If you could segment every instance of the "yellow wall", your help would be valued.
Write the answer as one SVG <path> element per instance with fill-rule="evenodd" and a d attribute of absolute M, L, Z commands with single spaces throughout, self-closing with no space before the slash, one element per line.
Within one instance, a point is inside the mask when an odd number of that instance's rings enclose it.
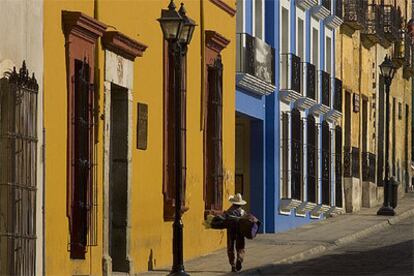
<path fill-rule="evenodd" d="M 132 146 L 132 166 L 131 212 L 132 216 L 131 229 L 131 255 L 134 267 L 134 272 L 147 270 L 149 257 L 152 251 L 155 268 L 171 265 L 172 259 L 172 222 L 163 222 L 162 163 L 163 111 L 162 34 L 157 20 L 162 9 L 167 7 L 169 0 L 137 1 L 111 1 L 97 0 L 95 4 L 97 19 L 134 39 L 148 45 L 143 57 L 137 58 L 134 63 L 133 116 L 132 145 L 136 145 L 136 103 L 141 102 L 148 104 L 148 150 L 138 150 Z M 87 259 L 83 261 L 70 259 L 68 249 L 69 234 L 66 213 L 66 121 L 67 99 L 64 36 L 62 32 L 61 19 L 61 10 L 80 11 L 90 16 L 94 15 L 94 0 L 72 1 L 45 0 L 44 18 L 45 70 L 44 76 L 45 90 L 45 124 L 47 141 L 46 160 L 46 269 L 47 275 L 95 274 L 99 276 L 102 272 L 102 238 L 103 142 L 102 121 L 99 125 L 99 142 L 96 148 L 98 155 L 98 235 L 98 246 L 88 248 Z M 224 231 L 205 230 L 202 224 L 204 212 L 203 189 L 203 133 L 200 128 L 201 74 L 201 63 L 200 1 L 189 0 L 184 1 L 188 16 L 192 17 L 198 24 L 188 51 L 187 88 L 187 179 L 186 204 L 190 209 L 183 215 L 184 229 L 184 254 L 186 259 L 212 251 L 225 245 L 226 240 Z M 223 199 L 227 208 L 227 198 L 234 190 L 235 100 L 234 76 L 235 68 L 235 18 L 220 9 L 209 1 L 204 0 L 205 30 L 215 30 L 230 40 L 230 44 L 221 52 L 224 66 L 223 93 L 223 157 L 225 175 Z M 104 51 L 99 41 L 99 78 L 100 108 L 99 112 L 103 114 Z"/>
<path fill-rule="evenodd" d="M 350 32 L 350 28 L 342 26 L 336 42 L 337 62 L 336 69 L 343 82 L 343 89 L 360 95 L 360 112 L 357 113 L 353 112 L 353 102 L 351 97 L 351 102 L 352 110 L 351 115 L 352 119 L 351 130 L 351 146 L 361 148 L 362 130 L 362 97 L 367 97 L 368 101 L 368 151 L 376 154 L 377 146 L 377 125 L 375 122 L 378 118 L 378 112 L 385 112 L 385 110 L 378 110 L 378 104 L 377 100 L 378 86 L 379 66 L 384 59 L 385 55 L 392 55 L 394 45 L 385 48 L 379 44 L 365 46 L 361 43 L 362 35 L 361 31 Z M 412 106 L 411 92 L 411 80 L 404 79 L 402 76 L 403 68 L 401 67 L 397 72 L 395 76 L 391 87 L 390 104 L 392 108 L 392 97 L 396 97 L 398 102 L 402 102 L 404 106 L 403 111 L 405 117 L 405 105 L 408 104 L 411 111 Z M 396 160 L 400 160 L 400 168 L 404 157 L 404 153 L 405 119 L 397 120 L 396 129 L 396 141 L 392 141 L 390 136 L 390 162 L 391 160 L 392 145 L 396 145 Z M 411 19 L 411 1 L 405 0 L 398 0 L 397 4 L 401 9 L 403 17 Z M 409 146 L 411 143 L 411 133 L 409 133 Z M 408 161 L 412 157 L 409 150 Z M 390 111 L 390 120 L 392 117 L 392 109 Z M 411 115 L 409 119 L 409 125 L 411 122 Z M 342 100 L 345 102 L 345 95 Z M 391 131 L 394 126 L 390 126 Z"/>

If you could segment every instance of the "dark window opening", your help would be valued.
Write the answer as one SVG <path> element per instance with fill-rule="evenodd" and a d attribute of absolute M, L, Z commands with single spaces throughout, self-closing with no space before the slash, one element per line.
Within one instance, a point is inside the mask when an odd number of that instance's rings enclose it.
<path fill-rule="evenodd" d="M 307 187 L 307 201 L 317 203 L 317 159 L 318 161 L 317 154 L 317 132 L 315 118 L 313 115 L 309 115 L 307 122 L 307 182 L 308 180 Z"/>
<path fill-rule="evenodd" d="M 303 127 L 300 112 L 298 109 L 293 109 L 291 117 L 292 130 L 291 149 L 292 147 L 291 154 L 291 198 L 299 200 L 302 200 L 302 155 L 303 157 L 302 148 L 303 143 L 302 139 Z"/>
<path fill-rule="evenodd" d="M 213 64 L 208 65 L 207 72 L 207 110 L 205 130 L 205 184 L 205 210 L 222 210 L 223 192 L 223 169 L 222 146 L 222 96 L 222 83 L 223 65 L 221 61 L 221 57 L 218 55 Z"/>
<path fill-rule="evenodd" d="M 284 111 L 282 114 L 282 198 L 288 198 L 288 156 L 289 142 L 288 138 L 289 126 L 288 114 Z"/>
<path fill-rule="evenodd" d="M 181 145 L 181 151 L 182 157 L 181 162 L 182 178 L 182 204 L 181 208 L 183 212 L 186 210 L 185 205 L 185 186 L 186 164 L 186 57 L 181 58 L 181 111 L 180 118 L 177 118 L 176 113 L 176 106 L 174 94 L 175 92 L 175 81 L 174 54 L 171 47 L 166 40 L 164 42 L 164 112 L 163 163 L 164 168 L 163 179 L 164 213 L 164 220 L 170 221 L 174 219 L 175 211 L 176 174 L 175 161 L 177 152 L 175 147 L 176 143 L 176 132 L 177 120 L 181 119 L 181 133 L 180 138 L 182 142 Z"/>
<path fill-rule="evenodd" d="M 330 132 L 329 125 L 325 120 L 322 124 L 322 204 L 330 205 L 330 180 L 331 172 L 330 170 L 331 156 L 330 144 L 331 146 L 330 139 Z"/>

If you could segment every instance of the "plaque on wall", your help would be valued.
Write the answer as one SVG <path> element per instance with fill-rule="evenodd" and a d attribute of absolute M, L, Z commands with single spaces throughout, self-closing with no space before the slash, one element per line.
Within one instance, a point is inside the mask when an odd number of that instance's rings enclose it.
<path fill-rule="evenodd" d="M 353 96 L 353 111 L 357 113 L 358 111 L 359 113 L 360 107 L 360 98 L 359 94 L 354 93 Z"/>
<path fill-rule="evenodd" d="M 137 148 L 142 150 L 146 150 L 147 148 L 148 124 L 148 105 L 143 103 L 138 103 L 137 106 Z"/>

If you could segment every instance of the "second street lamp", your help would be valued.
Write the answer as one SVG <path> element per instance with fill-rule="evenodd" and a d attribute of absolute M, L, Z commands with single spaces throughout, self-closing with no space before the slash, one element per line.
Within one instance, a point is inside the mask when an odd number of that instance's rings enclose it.
<path fill-rule="evenodd" d="M 389 176 L 390 172 L 389 159 L 389 108 L 390 110 L 389 104 L 390 88 L 396 69 L 390 57 L 386 56 L 384 61 L 380 66 L 381 75 L 384 79 L 386 90 L 385 92 L 386 96 L 385 102 L 386 106 L 386 112 L 385 149 L 385 174 L 383 184 L 384 182 L 384 202 L 382 207 L 378 210 L 377 215 L 394 216 L 395 212 L 390 203 L 391 199 L 391 195 L 392 183 L 395 181 L 394 178 Z"/>
<path fill-rule="evenodd" d="M 173 0 L 171 0 L 167 10 L 161 10 L 161 16 L 158 20 L 160 23 L 164 38 L 169 44 L 169 50 L 172 51 L 174 66 L 174 94 L 175 120 L 176 124 L 175 131 L 175 180 L 175 214 L 173 226 L 173 266 L 170 275 L 188 275 L 185 271 L 183 261 L 183 224 L 181 218 L 181 208 L 183 200 L 183 189 L 185 177 L 182 174 L 183 147 L 181 134 L 182 126 L 182 106 L 186 103 L 182 103 L 182 59 L 186 56 L 188 44 L 190 43 L 196 25 L 192 19 L 187 16 L 183 3 L 177 13 Z"/>

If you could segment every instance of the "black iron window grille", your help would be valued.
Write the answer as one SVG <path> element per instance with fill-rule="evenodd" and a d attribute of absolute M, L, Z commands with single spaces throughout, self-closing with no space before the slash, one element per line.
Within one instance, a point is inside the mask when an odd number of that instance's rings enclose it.
<path fill-rule="evenodd" d="M 38 109 L 37 98 L 39 88 L 34 74 L 30 77 L 24 61 L 22 67 L 17 73 L 16 68 L 5 78 L 0 81 L 0 214 L 0 275 L 35 275 L 36 269 L 35 263 L 36 257 L 36 211 L 37 171 L 37 144 L 38 140 L 37 125 L 37 113 Z"/>
<path fill-rule="evenodd" d="M 359 148 L 353 147 L 352 148 L 352 177 L 359 178 L 360 176 L 360 152 Z"/>
<path fill-rule="evenodd" d="M 347 25 L 356 30 L 359 30 L 364 28 L 366 24 L 366 19 L 367 1 L 361 0 L 343 0 L 344 14 L 344 21 Z"/>
<path fill-rule="evenodd" d="M 282 132 L 281 150 L 282 154 L 282 182 L 282 198 L 288 198 L 288 185 L 289 181 L 288 178 L 289 178 L 288 174 L 289 174 L 288 166 L 289 154 L 288 156 L 289 150 L 289 115 L 287 112 L 283 112 L 281 117 Z"/>
<path fill-rule="evenodd" d="M 314 116 L 310 115 L 307 119 L 307 160 L 307 201 L 315 203 L 317 202 L 317 159 L 318 161 L 317 152 L 317 131 L 316 124 Z"/>
<path fill-rule="evenodd" d="M 352 154 L 351 147 L 349 146 L 344 146 L 343 157 L 344 155 L 344 177 L 352 177 Z"/>
<path fill-rule="evenodd" d="M 342 112 L 342 81 L 336 78 L 334 79 L 335 83 L 335 85 L 334 104 L 333 102 L 334 109 L 340 112 Z"/>
<path fill-rule="evenodd" d="M 222 140 L 222 117 L 223 103 L 222 82 L 223 66 L 220 54 L 216 59 L 214 63 L 208 66 L 208 103 L 206 123 L 206 167 L 205 206 L 206 210 L 221 210 L 223 201 L 223 173 Z"/>
<path fill-rule="evenodd" d="M 338 126 L 337 126 L 335 130 L 335 204 L 336 206 L 341 208 L 343 206 L 342 193 L 342 139 L 342 128 Z"/>
<path fill-rule="evenodd" d="M 331 146 L 330 139 L 330 132 L 329 125 L 325 120 L 322 124 L 322 180 L 322 204 L 330 205 L 330 182 L 331 172 L 330 167 L 331 155 L 330 144 Z"/>
<path fill-rule="evenodd" d="M 316 85 L 317 73 L 315 65 L 312 64 L 307 62 L 302 62 L 302 66 L 304 73 L 305 80 L 302 82 L 302 86 L 305 86 L 306 88 L 306 97 L 310 98 L 317 101 L 316 94 L 317 89 Z M 302 87 L 302 91 L 305 91 L 305 89 Z"/>
<path fill-rule="evenodd" d="M 363 181 L 375 182 L 376 163 L 376 156 L 372 153 L 366 152 L 362 152 L 362 177 Z"/>
<path fill-rule="evenodd" d="M 321 88 L 322 90 L 321 92 L 322 96 L 321 103 L 329 107 L 330 105 L 330 74 L 326 72 L 321 70 L 320 73 Z"/>
<path fill-rule="evenodd" d="M 70 94 L 72 104 L 69 109 L 69 114 L 71 125 L 72 134 L 70 138 L 73 145 L 73 152 L 70 153 L 70 158 L 71 172 L 73 175 L 69 188 L 69 199 L 70 245 L 70 249 L 71 258 L 80 259 L 84 259 L 87 251 L 87 246 L 93 246 L 97 244 L 97 200 L 96 173 L 94 169 L 96 165 L 94 162 L 96 156 L 94 136 L 95 120 L 94 111 L 94 100 L 95 96 L 93 83 L 91 83 L 91 69 L 86 57 L 82 60 L 75 59 L 74 62 L 73 90 Z"/>
<path fill-rule="evenodd" d="M 281 64 L 280 73 L 280 90 L 287 90 L 294 91 L 300 94 L 302 93 L 301 88 L 301 62 L 300 57 L 290 53 L 281 54 L 280 59 L 280 66 Z"/>
<path fill-rule="evenodd" d="M 302 156 L 303 156 L 302 152 L 303 122 L 301 119 L 300 111 L 297 109 L 293 109 L 291 114 L 291 131 L 292 135 L 291 142 L 292 144 L 291 149 L 291 198 L 301 200 L 302 198 Z"/>

